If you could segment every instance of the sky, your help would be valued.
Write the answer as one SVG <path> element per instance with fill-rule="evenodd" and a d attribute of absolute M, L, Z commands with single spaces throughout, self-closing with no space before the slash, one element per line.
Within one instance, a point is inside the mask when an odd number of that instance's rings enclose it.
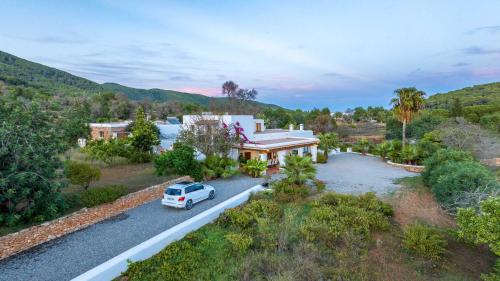
<path fill-rule="evenodd" d="M 244 88 L 254 88 L 259 92 L 258 100 L 294 109 L 329 108 L 333 110 L 342 110 L 359 106 L 387 106 L 394 90 L 401 87 L 415 86 L 429 95 L 483 83 L 500 81 L 500 0 L 462 1 L 458 0 L 410 1 L 264 1 L 91 1 L 29 1 L 0 0 L 0 50 L 81 76 L 100 83 L 113 82 L 133 87 L 169 89 L 220 97 L 222 83 L 231 79 Z"/>

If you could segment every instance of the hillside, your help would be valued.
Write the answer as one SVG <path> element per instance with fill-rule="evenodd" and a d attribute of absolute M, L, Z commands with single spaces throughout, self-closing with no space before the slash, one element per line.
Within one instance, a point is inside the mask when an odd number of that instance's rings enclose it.
<path fill-rule="evenodd" d="M 45 90 L 50 93 L 57 92 L 84 94 L 92 94 L 102 92 L 122 93 L 132 100 L 140 101 L 146 98 L 158 102 L 175 101 L 181 103 L 185 103 L 196 104 L 202 106 L 208 106 L 212 98 L 203 95 L 160 89 L 141 89 L 124 86 L 116 83 L 108 83 L 100 84 L 84 78 L 50 67 L 23 59 L 7 53 L 0 51 L 0 81 L 3 81 L 6 85 L 31 87 Z M 279 106 L 254 102 L 252 103 L 257 106 L 278 108 Z M 216 103 L 226 103 L 226 98 L 215 98 Z"/>
<path fill-rule="evenodd" d="M 472 106 L 494 104 L 500 104 L 500 82 L 493 83 L 476 85 L 472 87 L 467 87 L 462 89 L 451 91 L 447 93 L 440 93 L 433 95 L 428 98 L 427 103 L 428 107 L 433 108 L 448 108 L 454 98 L 459 98 L 463 105 L 464 106 Z"/>

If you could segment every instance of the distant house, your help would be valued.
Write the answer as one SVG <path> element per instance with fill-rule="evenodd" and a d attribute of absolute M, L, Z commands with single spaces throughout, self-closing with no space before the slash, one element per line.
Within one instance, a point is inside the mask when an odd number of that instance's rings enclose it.
<path fill-rule="evenodd" d="M 215 124 L 235 125 L 240 128 L 241 133 L 240 137 L 244 142 L 235 146 L 232 150 L 230 156 L 234 159 L 240 158 L 251 159 L 258 159 L 267 161 L 269 167 L 278 167 L 284 164 L 286 155 L 293 154 L 301 156 L 306 155 L 310 155 L 313 161 L 316 161 L 317 147 L 320 141 L 313 136 L 312 130 L 304 130 L 303 125 L 299 125 L 299 129 L 294 129 L 293 125 L 290 125 L 289 129 L 266 129 L 263 119 L 256 119 L 251 115 L 202 115 L 204 126 L 208 122 Z M 183 118 L 183 123 L 185 127 L 197 126 L 200 121 L 200 116 L 196 115 L 185 115 Z"/>
<path fill-rule="evenodd" d="M 130 121 L 126 121 L 122 122 L 118 122 L 98 123 L 89 123 L 90 131 L 90 136 L 92 140 L 99 140 L 101 139 L 106 140 L 120 138 L 120 139 L 125 138 L 129 135 L 126 131 L 127 126 L 132 122 Z"/>

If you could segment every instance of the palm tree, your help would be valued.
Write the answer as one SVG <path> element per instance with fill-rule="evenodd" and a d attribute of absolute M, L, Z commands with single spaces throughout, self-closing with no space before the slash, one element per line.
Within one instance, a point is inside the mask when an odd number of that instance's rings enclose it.
<path fill-rule="evenodd" d="M 337 134 L 333 133 L 323 133 L 318 135 L 319 141 L 320 139 L 319 148 L 323 150 L 325 158 L 328 159 L 328 154 L 330 150 L 336 147 L 339 143 Z"/>
<path fill-rule="evenodd" d="M 314 166 L 310 157 L 302 157 L 295 155 L 287 155 L 285 158 L 285 166 L 283 167 L 286 178 L 289 182 L 297 185 L 301 185 L 305 183 L 309 179 L 315 179 L 316 173 L 316 169 Z"/>
<path fill-rule="evenodd" d="M 403 124 L 402 131 L 402 145 L 404 146 L 406 142 L 406 125 L 413 120 L 413 118 L 419 114 L 423 106 L 425 99 L 424 101 L 425 92 L 419 90 L 414 87 L 407 88 L 401 88 L 394 91 L 396 97 L 391 100 L 391 104 L 393 105 L 393 112 L 396 118 Z"/>

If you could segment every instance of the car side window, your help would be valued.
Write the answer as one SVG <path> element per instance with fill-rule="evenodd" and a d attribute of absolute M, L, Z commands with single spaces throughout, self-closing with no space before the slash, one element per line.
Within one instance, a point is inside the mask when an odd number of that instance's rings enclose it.
<path fill-rule="evenodd" d="M 193 191 L 193 186 L 189 186 L 185 188 L 185 193 L 187 194 Z"/>
<path fill-rule="evenodd" d="M 203 190 L 204 186 L 201 184 L 197 184 L 196 190 Z"/>

